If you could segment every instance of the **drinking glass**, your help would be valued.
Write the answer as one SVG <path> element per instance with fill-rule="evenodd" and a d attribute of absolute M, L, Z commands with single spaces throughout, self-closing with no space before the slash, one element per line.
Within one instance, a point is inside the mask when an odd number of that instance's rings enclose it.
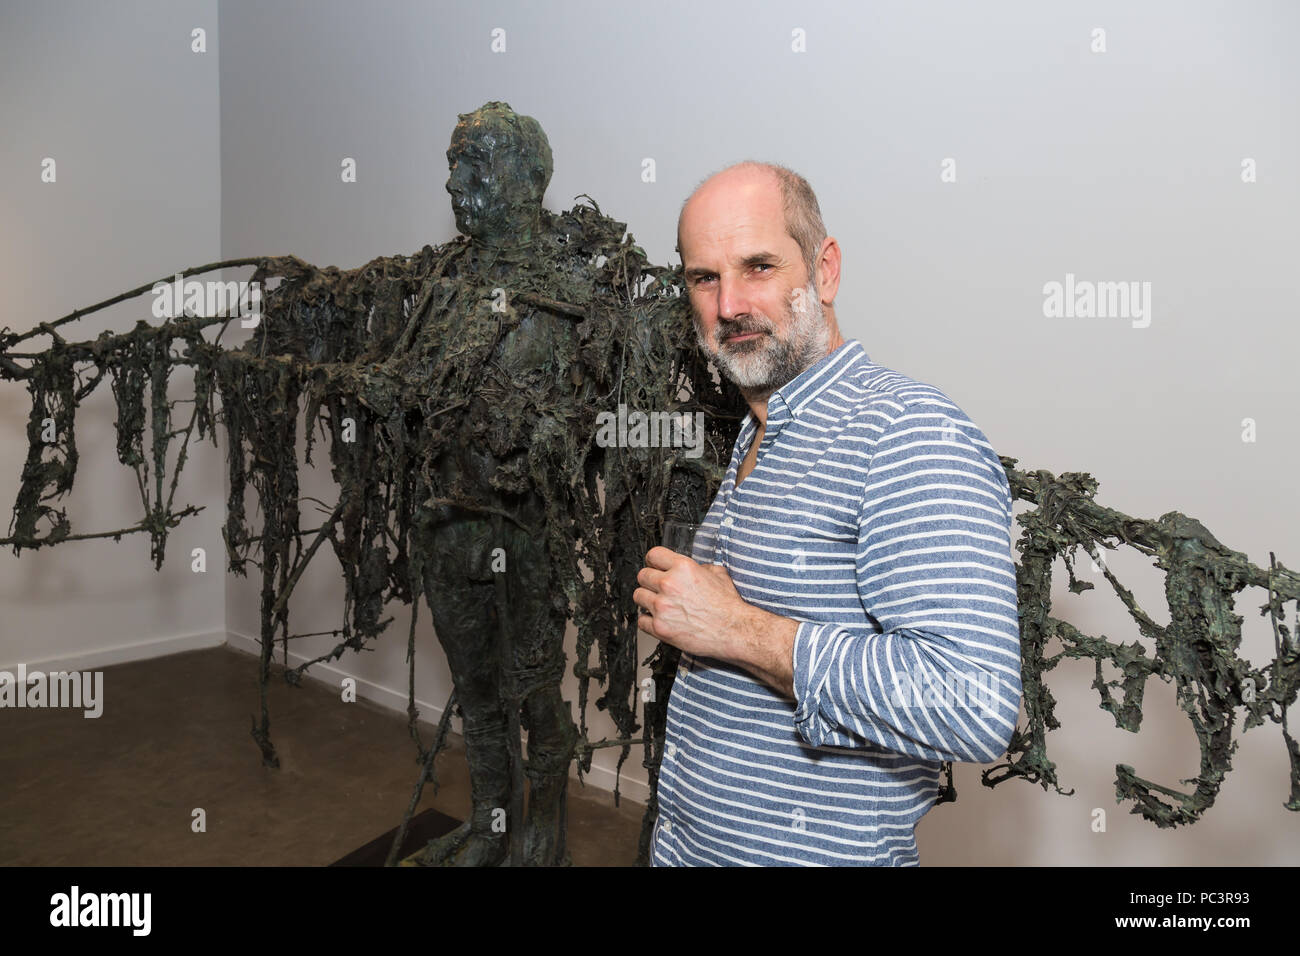
<path fill-rule="evenodd" d="M 665 521 L 661 544 L 674 552 L 690 557 L 698 563 L 705 564 L 712 563 L 714 548 L 714 532 L 703 527 L 700 523 L 674 520 Z"/>

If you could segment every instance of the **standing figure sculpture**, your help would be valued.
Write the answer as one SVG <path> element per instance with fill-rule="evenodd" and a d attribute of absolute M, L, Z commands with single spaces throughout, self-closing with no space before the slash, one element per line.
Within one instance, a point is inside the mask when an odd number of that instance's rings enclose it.
<path fill-rule="evenodd" d="M 541 204 L 553 170 L 550 146 L 538 122 L 495 101 L 459 118 L 448 152 L 450 193 L 461 240 L 425 256 L 423 293 L 400 330 L 391 325 L 356 359 L 356 396 L 374 417 L 374 440 L 382 446 L 415 448 L 418 465 L 410 497 L 409 547 L 414 582 L 423 590 L 451 670 L 461 715 L 471 783 L 472 812 L 462 827 L 430 843 L 416 861 L 428 865 L 494 865 L 504 861 L 522 822 L 523 847 L 513 846 L 527 866 L 565 863 L 564 814 L 568 772 L 581 736 L 559 689 L 565 666 L 563 639 L 576 591 L 578 543 L 589 561 L 600 530 L 613 533 L 596 563 L 616 569 L 602 614 L 626 615 L 639 555 L 647 542 L 643 511 L 673 483 L 688 512 L 701 506 L 718 477 L 683 460 L 660 460 L 677 478 L 647 486 L 593 445 L 594 411 L 641 388 L 652 404 L 672 404 L 690 340 L 676 302 L 639 314 L 632 306 L 637 286 L 656 272 L 623 251 L 615 268 L 606 261 L 619 251 L 580 233 L 583 217 L 552 217 Z M 574 517 L 600 508 L 612 521 L 578 532 Z M 591 303 L 613 296 L 629 308 L 621 314 L 592 315 Z M 520 725 L 529 732 L 525 775 L 518 745 Z M 611 509 L 610 492 L 641 502 Z M 603 478 L 606 501 L 598 505 L 594 477 Z M 697 387 L 705 363 L 696 362 L 688 381 Z M 527 819 L 517 820 L 527 775 Z M 654 456 L 642 456 L 641 467 L 655 467 Z M 343 275 L 341 285 L 372 268 Z"/>
<path fill-rule="evenodd" d="M 418 510 L 412 544 L 423 553 L 424 587 L 439 641 L 446 652 L 458 698 L 471 779 L 472 813 L 459 829 L 429 845 L 420 862 L 490 865 L 503 861 L 509 847 L 501 820 L 511 802 L 509 733 L 515 732 L 503 694 L 503 681 L 513 681 L 528 725 L 528 804 L 523 857 L 533 865 L 562 863 L 564 797 L 577 731 L 560 691 L 567 605 L 546 548 L 546 502 L 526 464 L 534 442 L 552 441 L 565 423 L 546 416 L 545 409 L 565 404 L 576 388 L 564 357 L 574 355 L 577 338 L 573 318 L 526 306 L 516 326 L 500 337 L 477 370 L 478 388 L 431 477 L 430 500 Z M 457 340 L 450 327 L 498 327 L 500 314 L 491 311 L 503 288 L 513 294 L 532 290 L 533 247 L 563 239 L 541 230 L 542 199 L 552 173 L 551 151 L 539 123 L 492 104 L 462 118 L 451 139 L 449 183 L 458 229 L 470 239 L 469 251 L 451 270 L 481 289 L 461 309 L 417 332 L 412 347 L 418 377 Z M 465 500 L 471 508 L 443 502 Z"/>

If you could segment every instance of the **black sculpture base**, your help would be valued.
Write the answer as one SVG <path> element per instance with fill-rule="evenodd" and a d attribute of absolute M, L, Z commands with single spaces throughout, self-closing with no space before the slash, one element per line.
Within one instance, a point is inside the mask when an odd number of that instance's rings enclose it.
<path fill-rule="evenodd" d="M 404 861 L 424 848 L 428 841 L 453 831 L 461 825 L 461 821 L 433 809 L 426 809 L 412 818 L 399 854 L 399 859 Z M 398 828 L 394 828 L 329 865 L 335 867 L 383 867 Z"/>

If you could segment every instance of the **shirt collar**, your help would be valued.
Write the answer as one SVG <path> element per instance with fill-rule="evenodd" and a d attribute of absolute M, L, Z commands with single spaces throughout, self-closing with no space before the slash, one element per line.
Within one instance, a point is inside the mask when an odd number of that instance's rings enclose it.
<path fill-rule="evenodd" d="M 773 435 L 787 422 L 797 417 L 814 399 L 856 365 L 869 362 L 869 357 L 859 341 L 850 339 L 772 393 L 768 400 L 767 426 L 765 432 Z"/>

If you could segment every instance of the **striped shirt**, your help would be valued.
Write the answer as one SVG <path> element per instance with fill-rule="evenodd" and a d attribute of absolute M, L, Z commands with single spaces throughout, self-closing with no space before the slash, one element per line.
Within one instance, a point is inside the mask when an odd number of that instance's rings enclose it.
<path fill-rule="evenodd" d="M 941 390 L 872 363 L 860 343 L 851 339 L 772 394 L 756 465 L 738 489 L 735 475 L 758 428 L 751 412 L 741 425 L 728 471 L 692 545 L 694 559 L 723 565 L 744 601 L 800 622 L 793 645 L 794 702 L 735 665 L 683 653 L 670 695 L 658 789 L 659 813 L 653 836 L 651 865 L 919 865 L 913 826 L 935 801 L 942 761 L 994 762 L 1005 753 L 1017 721 L 1021 690 L 1016 574 L 1010 543 L 1011 501 L 1005 472 L 987 438 Z"/>

